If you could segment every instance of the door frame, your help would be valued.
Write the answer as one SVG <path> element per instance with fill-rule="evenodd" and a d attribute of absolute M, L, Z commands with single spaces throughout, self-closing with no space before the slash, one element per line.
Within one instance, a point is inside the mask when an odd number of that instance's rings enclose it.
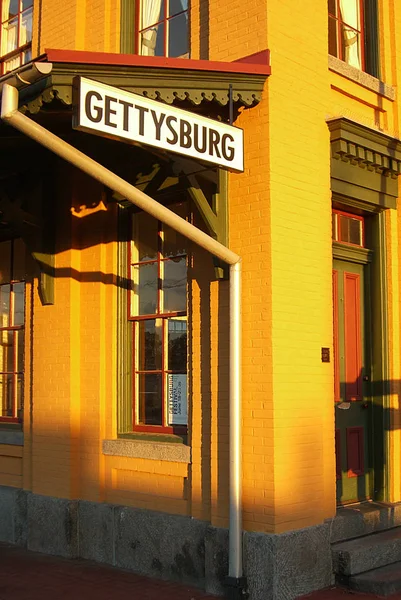
<path fill-rule="evenodd" d="M 333 244 L 333 259 L 341 259 L 370 265 L 366 269 L 366 289 L 370 289 L 370 297 L 365 298 L 366 308 L 370 314 L 371 328 L 367 334 L 371 339 L 371 355 L 370 359 L 372 398 L 372 430 L 371 434 L 373 481 L 372 491 L 374 501 L 389 501 L 389 469 L 388 465 L 390 420 L 389 407 L 390 384 L 389 375 L 389 366 L 387 298 L 386 236 L 385 212 L 364 203 L 348 198 L 342 198 L 337 195 L 333 199 L 333 209 L 339 209 L 348 212 L 355 211 L 358 215 L 362 211 L 366 218 L 365 225 L 368 250 L 357 247 L 346 247 L 335 242 Z"/>

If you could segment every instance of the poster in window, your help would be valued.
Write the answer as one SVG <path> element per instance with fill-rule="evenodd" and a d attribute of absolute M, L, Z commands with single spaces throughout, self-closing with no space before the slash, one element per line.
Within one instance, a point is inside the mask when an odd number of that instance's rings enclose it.
<path fill-rule="evenodd" d="M 168 374 L 168 390 L 169 412 L 169 425 L 187 425 L 187 374 Z"/>

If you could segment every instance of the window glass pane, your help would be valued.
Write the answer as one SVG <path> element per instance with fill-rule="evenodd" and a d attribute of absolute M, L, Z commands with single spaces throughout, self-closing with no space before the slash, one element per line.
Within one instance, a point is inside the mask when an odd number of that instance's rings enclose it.
<path fill-rule="evenodd" d="M 12 388 L 12 376 L 8 375 L 0 375 L 0 396 L 1 416 L 12 417 L 13 415 Z"/>
<path fill-rule="evenodd" d="M 169 5 L 169 16 L 173 16 L 181 12 L 188 10 L 188 0 L 170 0 Z"/>
<path fill-rule="evenodd" d="M 187 272 L 186 257 L 169 260 L 163 262 L 163 270 L 164 272 L 162 284 L 163 296 L 163 311 L 166 312 L 186 311 L 187 291 Z"/>
<path fill-rule="evenodd" d="M 4 21 L 10 19 L 14 17 L 18 14 L 19 10 L 19 0 L 12 0 L 8 3 L 7 1 L 3 0 L 3 8 L 2 21 Z"/>
<path fill-rule="evenodd" d="M 343 46 L 344 50 L 342 59 L 347 63 L 352 66 L 356 68 L 361 69 L 360 42 L 360 36 L 358 32 L 346 26 L 341 25 Z"/>
<path fill-rule="evenodd" d="M 17 417 L 22 419 L 23 415 L 23 377 L 18 377 L 17 380 Z"/>
<path fill-rule="evenodd" d="M 330 55 L 338 57 L 337 31 L 337 21 L 329 16 L 329 30 L 328 34 L 329 44 L 329 53 Z"/>
<path fill-rule="evenodd" d="M 152 55 L 160 56 L 164 56 L 164 33 L 165 27 L 163 22 L 146 30 L 141 33 L 141 54 L 147 56 L 145 55 L 154 56 Z"/>
<path fill-rule="evenodd" d="M 131 263 L 153 260 L 157 258 L 158 244 L 158 221 L 145 212 L 144 212 L 134 216 L 134 222 L 133 234 L 134 246 L 133 255 L 131 258 Z"/>
<path fill-rule="evenodd" d="M 349 219 L 349 239 L 350 243 L 356 244 L 358 245 L 362 245 L 362 225 L 361 221 L 354 219 Z"/>
<path fill-rule="evenodd" d="M 162 374 L 141 374 L 137 376 L 138 386 L 139 423 L 147 425 L 162 425 Z"/>
<path fill-rule="evenodd" d="M 12 286 L 13 287 L 14 309 L 13 322 L 12 324 L 17 326 L 24 324 L 25 298 L 25 283 L 17 283 Z"/>
<path fill-rule="evenodd" d="M 22 64 L 26 64 L 27 62 L 31 61 L 32 57 L 32 53 L 31 49 L 28 50 L 22 53 Z"/>
<path fill-rule="evenodd" d="M 157 23 L 165 17 L 165 0 L 141 0 L 140 19 L 140 25 L 139 29 L 142 30 L 147 28 Z"/>
<path fill-rule="evenodd" d="M 31 41 L 32 39 L 32 8 L 30 8 L 21 15 L 20 37 L 19 44 L 21 46 Z"/>
<path fill-rule="evenodd" d="M 162 325 L 161 320 L 146 320 L 137 323 L 138 330 L 138 334 L 137 338 L 138 342 L 138 371 L 162 370 Z"/>
<path fill-rule="evenodd" d="M 15 332 L 17 348 L 17 361 L 16 370 L 20 372 L 23 372 L 24 366 L 24 330 L 20 330 Z"/>
<path fill-rule="evenodd" d="M 10 297 L 10 285 L 6 284 L 0 286 L 0 327 L 5 327 L 9 326 L 9 319 Z"/>
<path fill-rule="evenodd" d="M 11 274 L 10 270 L 11 264 L 11 242 L 7 241 L 8 242 L 0 242 L 0 283 L 5 283 L 11 281 Z"/>
<path fill-rule="evenodd" d="M 18 37 L 17 39 L 18 31 L 18 17 L 3 24 L 2 31 L 2 55 L 6 54 L 16 49 L 18 45 Z"/>
<path fill-rule="evenodd" d="M 33 0 L 22 0 L 22 10 L 24 10 L 32 6 L 33 6 Z"/>
<path fill-rule="evenodd" d="M 187 368 L 187 322 L 183 319 L 168 319 L 168 370 L 186 372 Z"/>
<path fill-rule="evenodd" d="M 2 331 L 0 334 L 0 371 L 4 373 L 9 373 L 14 372 L 13 348 L 14 338 L 14 332 L 10 331 Z"/>
<path fill-rule="evenodd" d="M 188 18 L 186 12 L 169 20 L 169 29 L 168 52 L 168 57 L 179 57 L 187 55 L 188 51 Z"/>
<path fill-rule="evenodd" d="M 340 229 L 341 241 L 346 243 L 350 243 L 362 246 L 362 223 L 359 219 L 354 219 L 345 215 L 340 215 Z"/>
<path fill-rule="evenodd" d="M 19 55 L 5 61 L 3 64 L 3 73 L 7 73 L 15 69 L 20 66 L 21 66 L 21 56 Z"/>
<path fill-rule="evenodd" d="M 133 267 L 133 286 L 135 298 L 134 301 L 136 306 L 133 308 L 137 310 L 137 315 L 155 314 L 157 310 L 157 298 L 158 276 L 158 270 L 157 263 L 150 263 Z"/>
<path fill-rule="evenodd" d="M 166 53 L 165 48 L 165 25 L 166 24 L 162 23 L 156 28 L 157 30 L 156 40 L 155 51 L 155 55 L 158 56 L 165 56 Z"/>
<path fill-rule="evenodd" d="M 163 248 L 162 255 L 166 258 L 174 256 L 186 254 L 187 252 L 187 246 L 188 240 L 183 236 L 167 225 L 163 225 Z M 183 203 L 179 205 L 175 205 L 169 208 L 179 216 L 185 219 L 187 212 L 187 205 Z"/>

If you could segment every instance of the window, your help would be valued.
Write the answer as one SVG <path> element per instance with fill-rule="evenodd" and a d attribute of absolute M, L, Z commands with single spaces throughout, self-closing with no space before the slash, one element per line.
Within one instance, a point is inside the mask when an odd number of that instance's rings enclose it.
<path fill-rule="evenodd" d="M 342 243 L 364 247 L 364 221 L 363 217 L 335 210 L 332 215 L 333 240 Z"/>
<path fill-rule="evenodd" d="M 131 286 L 129 304 L 129 318 L 132 322 L 133 350 L 133 430 L 186 433 L 187 417 L 187 266 L 186 239 L 168 227 L 161 224 L 146 213 L 138 213 L 133 216 L 133 230 L 129 263 Z M 186 214 L 186 203 L 170 206 L 176 213 L 185 218 Z"/>
<path fill-rule="evenodd" d="M 22 419 L 24 366 L 24 336 L 25 314 L 25 283 L 22 279 L 25 271 L 24 259 L 25 255 L 25 247 L 21 240 L 13 240 L 0 243 L 0 421 L 18 422 Z"/>
<path fill-rule="evenodd" d="M 1 53 L 1 74 L 6 73 L 30 61 L 32 57 L 31 52 L 33 0 L 1 0 L 1 31 L 0 35 Z"/>
<path fill-rule="evenodd" d="M 137 46 L 137 53 L 143 55 L 189 58 L 189 52 L 188 0 L 141 0 L 138 2 L 139 8 L 137 19 L 137 29 L 138 33 Z"/>
<path fill-rule="evenodd" d="M 365 71 L 378 78 L 378 69 L 377 14 L 376 0 L 328 0 L 329 54 L 337 57 L 355 68 Z"/>

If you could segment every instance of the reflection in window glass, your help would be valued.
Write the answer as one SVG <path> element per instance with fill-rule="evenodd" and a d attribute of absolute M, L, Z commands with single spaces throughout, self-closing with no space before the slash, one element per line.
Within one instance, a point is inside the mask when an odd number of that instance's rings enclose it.
<path fill-rule="evenodd" d="M 163 267 L 164 273 L 162 286 L 163 292 L 163 308 L 164 312 L 178 312 L 186 310 L 187 275 L 186 257 L 169 260 L 163 262 Z"/>
<path fill-rule="evenodd" d="M 14 326 L 21 325 L 24 323 L 25 297 L 25 284 L 21 282 L 13 284 L 13 301 L 14 305 L 13 324 Z"/>
<path fill-rule="evenodd" d="M 132 262 L 140 262 L 149 261 L 157 259 L 158 243 L 158 221 L 147 213 L 142 212 L 134 216 L 133 241 L 134 239 Z"/>
<path fill-rule="evenodd" d="M 188 240 L 182 235 L 166 225 L 163 228 L 163 250 L 162 254 L 165 258 L 187 254 Z M 186 213 L 186 208 L 185 204 L 173 206 L 174 212 L 179 216 L 185 219 Z"/>
<path fill-rule="evenodd" d="M 187 288 L 187 263 L 185 238 L 153 219 L 144 217 L 143 220 L 136 215 L 133 219 L 141 226 L 132 230 L 138 237 L 131 242 L 138 252 L 131 256 L 132 289 L 131 304 L 131 317 L 135 322 L 134 330 L 135 412 L 135 425 L 166 427 L 186 426 L 186 383 L 187 359 L 187 324 L 186 320 Z M 175 375 L 182 397 L 179 404 L 181 412 L 172 418 L 169 385 L 174 380 L 169 377 L 172 371 Z M 186 218 L 187 206 L 183 203 L 174 205 L 175 212 Z M 140 260 L 148 261 L 152 262 L 136 262 Z"/>
<path fill-rule="evenodd" d="M 138 370 L 142 371 L 161 370 L 162 368 L 162 341 L 161 320 L 153 320 L 138 321 L 138 341 L 139 351 Z"/>
<path fill-rule="evenodd" d="M 168 370 L 182 372 L 186 372 L 187 368 L 187 322 L 183 319 L 168 319 Z"/>
<path fill-rule="evenodd" d="M 4 421 L 11 419 L 15 421 L 22 418 L 23 394 L 24 342 L 25 306 L 25 282 L 16 280 L 16 276 L 21 276 L 25 269 L 26 248 L 21 240 L 12 240 L 3 243 L 0 249 L 0 266 L 2 282 L 7 274 L 8 282 L 0 285 L 0 419 Z"/>
<path fill-rule="evenodd" d="M 356 219 L 346 215 L 340 215 L 340 241 L 357 245 L 362 246 L 362 222 L 358 219 Z"/>
<path fill-rule="evenodd" d="M 150 264 L 137 265 L 133 267 L 133 276 L 134 294 L 137 299 L 137 309 L 139 315 L 154 314 L 157 312 L 158 271 L 158 263 L 148 263 Z"/>
<path fill-rule="evenodd" d="M 169 7 L 169 15 L 170 17 L 175 15 L 181 12 L 189 10 L 188 9 L 188 0 L 170 0 Z"/>
<path fill-rule="evenodd" d="M 187 14 L 184 13 L 170 19 L 169 24 L 168 53 L 169 57 L 181 57 L 186 55 L 189 49 L 188 44 L 188 37 Z"/>
<path fill-rule="evenodd" d="M 21 19 L 20 36 L 19 45 L 22 46 L 32 40 L 32 8 L 22 14 Z"/>
<path fill-rule="evenodd" d="M 162 403 L 162 374 L 140 374 L 138 377 L 138 393 L 139 415 L 139 423 L 146 425 L 162 425 L 162 418 L 163 414 Z"/>
<path fill-rule="evenodd" d="M 139 23 L 139 52 L 141 55 L 154 56 L 169 56 L 173 57 L 184 56 L 189 56 L 188 33 L 188 0 L 157 0 L 150 2 L 144 0 L 140 0 Z"/>
<path fill-rule="evenodd" d="M 0 327 L 7 327 L 11 324 L 9 322 L 10 302 L 10 290 L 11 288 L 9 284 L 4 284 L 0 286 Z"/>

